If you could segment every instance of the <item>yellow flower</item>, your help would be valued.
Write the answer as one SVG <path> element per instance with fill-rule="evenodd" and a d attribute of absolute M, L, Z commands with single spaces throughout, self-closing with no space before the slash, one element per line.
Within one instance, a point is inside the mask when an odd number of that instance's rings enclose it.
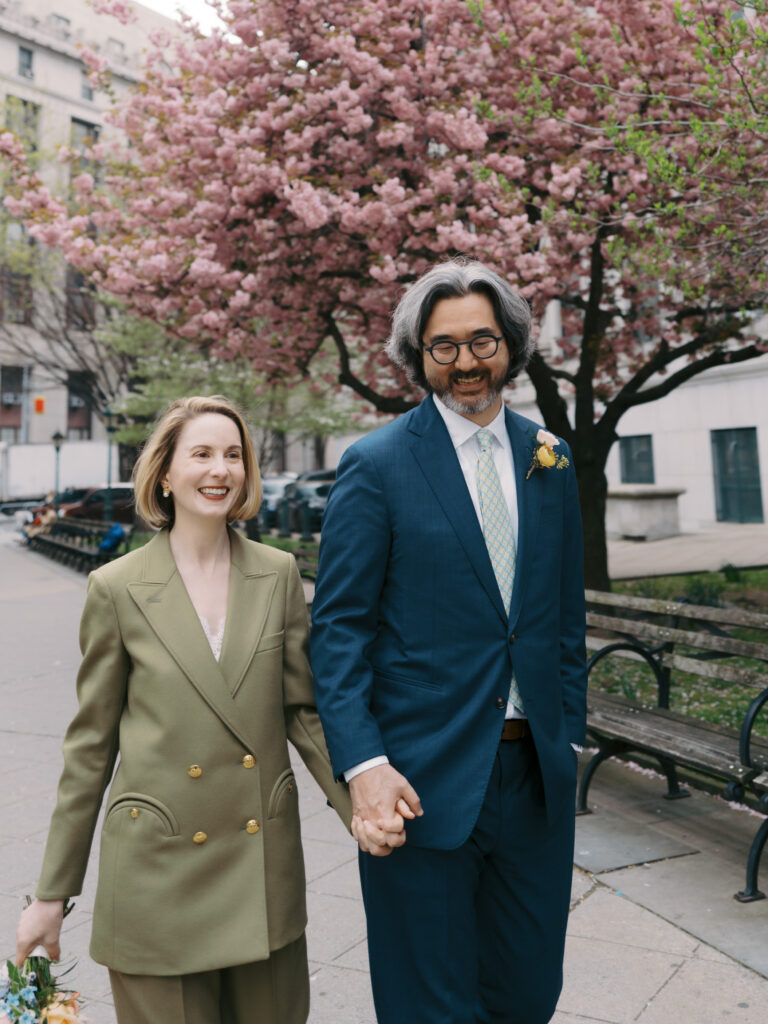
<path fill-rule="evenodd" d="M 536 455 L 537 460 L 542 467 L 549 468 L 555 465 L 557 459 L 551 447 L 543 443 L 537 450 Z"/>
<path fill-rule="evenodd" d="M 79 994 L 74 994 L 65 999 L 61 998 L 57 998 L 41 1011 L 40 1024 L 80 1024 L 80 1019 L 78 1015 L 77 999 Z"/>

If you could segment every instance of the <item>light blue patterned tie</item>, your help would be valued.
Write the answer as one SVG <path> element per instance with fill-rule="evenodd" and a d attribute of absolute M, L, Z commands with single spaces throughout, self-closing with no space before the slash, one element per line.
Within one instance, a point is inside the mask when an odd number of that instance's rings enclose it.
<path fill-rule="evenodd" d="M 476 432 L 480 452 L 477 465 L 477 486 L 483 526 L 483 533 L 506 613 L 509 614 L 515 573 L 516 557 L 513 525 L 503 493 L 492 451 L 492 431 L 484 428 Z M 509 698 L 520 711 L 524 710 L 521 696 L 513 678 L 510 684 Z"/>

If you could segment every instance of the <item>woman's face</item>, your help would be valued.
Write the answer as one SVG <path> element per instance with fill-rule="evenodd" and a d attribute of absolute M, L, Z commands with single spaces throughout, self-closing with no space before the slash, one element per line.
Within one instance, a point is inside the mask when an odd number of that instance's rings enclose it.
<path fill-rule="evenodd" d="M 180 432 L 168 471 L 161 481 L 163 487 L 172 491 L 176 523 L 186 518 L 226 519 L 229 510 L 239 504 L 245 483 L 245 472 L 240 434 L 236 423 L 224 414 L 204 413 L 187 422 Z"/>

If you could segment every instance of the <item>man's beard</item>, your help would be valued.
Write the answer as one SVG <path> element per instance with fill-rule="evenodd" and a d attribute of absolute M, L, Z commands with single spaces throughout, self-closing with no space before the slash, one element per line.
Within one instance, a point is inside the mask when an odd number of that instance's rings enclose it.
<path fill-rule="evenodd" d="M 445 385 L 428 380 L 428 384 L 433 392 L 443 403 L 446 407 L 461 415 L 475 415 L 483 413 L 488 409 L 499 399 L 506 381 L 506 371 L 493 377 L 490 370 L 480 369 L 471 374 L 465 374 L 454 371 Z M 485 393 L 476 397 L 455 395 L 451 390 L 452 383 L 472 376 L 483 375 L 488 383 Z"/>

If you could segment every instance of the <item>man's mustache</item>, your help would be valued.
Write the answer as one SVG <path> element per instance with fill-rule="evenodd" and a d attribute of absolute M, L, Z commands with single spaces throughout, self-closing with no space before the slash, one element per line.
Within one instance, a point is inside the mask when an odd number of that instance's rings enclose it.
<path fill-rule="evenodd" d="M 483 368 L 479 368 L 470 372 L 454 371 L 449 378 L 451 383 L 459 383 L 480 377 L 490 381 L 491 377 L 491 373 L 489 369 Z"/>

